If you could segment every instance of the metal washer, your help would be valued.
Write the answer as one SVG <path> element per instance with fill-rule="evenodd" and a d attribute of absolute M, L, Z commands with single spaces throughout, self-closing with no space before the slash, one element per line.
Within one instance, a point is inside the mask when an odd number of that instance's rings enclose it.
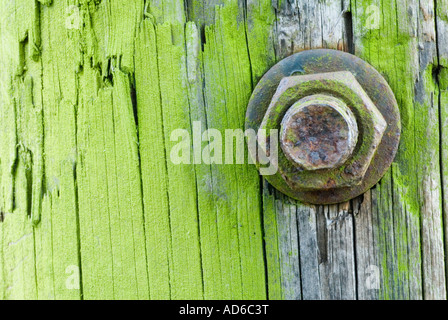
<path fill-rule="evenodd" d="M 400 114 L 397 102 L 391 88 L 381 74 L 369 64 L 356 56 L 341 51 L 325 49 L 316 49 L 297 53 L 281 61 L 272 67 L 261 79 L 253 91 L 246 113 L 246 129 L 252 129 L 257 132 L 281 79 L 291 76 L 342 71 L 350 71 L 382 114 L 388 125 L 380 144 L 360 185 L 353 187 L 336 188 L 328 190 L 310 191 L 302 191 L 292 190 L 283 179 L 279 173 L 265 177 L 268 182 L 277 189 L 290 197 L 305 203 L 316 204 L 331 204 L 344 202 L 363 194 L 375 185 L 387 171 L 395 157 L 399 145 L 401 128 Z M 252 154 L 253 159 L 257 158 Z"/>

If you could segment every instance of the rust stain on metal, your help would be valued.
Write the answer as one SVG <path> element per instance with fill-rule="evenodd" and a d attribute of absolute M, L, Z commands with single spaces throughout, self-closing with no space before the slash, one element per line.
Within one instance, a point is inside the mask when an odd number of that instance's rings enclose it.
<path fill-rule="evenodd" d="M 303 99 L 292 106 L 287 112 L 282 121 L 281 128 L 281 146 L 287 157 L 307 170 L 313 170 L 331 168 L 337 167 L 343 164 L 349 157 L 355 148 L 358 136 L 358 130 L 355 117 L 348 107 L 341 101 L 332 97 L 321 95 L 316 95 L 309 99 Z"/>

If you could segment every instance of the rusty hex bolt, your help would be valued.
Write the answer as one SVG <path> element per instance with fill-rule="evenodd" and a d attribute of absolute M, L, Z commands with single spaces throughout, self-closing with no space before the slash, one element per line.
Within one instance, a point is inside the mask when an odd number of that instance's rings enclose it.
<path fill-rule="evenodd" d="M 258 132 L 257 141 L 267 156 L 274 154 L 270 164 L 278 170 L 274 173 L 265 175 L 266 180 L 278 190 L 291 197 L 306 203 L 319 204 L 329 204 L 347 201 L 365 192 L 379 181 L 391 164 L 398 148 L 401 128 L 398 104 L 391 89 L 382 75 L 366 62 L 350 54 L 334 50 L 320 49 L 300 52 L 280 61 L 265 74 L 255 88 L 248 105 L 246 113 L 246 129 L 252 129 Z M 256 150 L 249 150 L 258 169 L 265 165 Z M 271 145 L 271 135 L 279 133 L 279 149 L 275 143 Z"/>
<path fill-rule="evenodd" d="M 288 110 L 282 121 L 280 135 L 281 146 L 288 159 L 296 163 L 307 170 L 327 169 L 337 167 L 343 164 L 349 157 L 352 153 L 356 145 L 358 137 L 358 129 L 355 116 L 343 101 L 332 96 L 321 94 L 316 94 L 299 100 Z"/>
<path fill-rule="evenodd" d="M 283 152 L 279 152 L 278 169 L 282 178 L 289 187 L 294 190 L 326 190 L 347 187 L 354 187 L 360 185 L 380 143 L 387 126 L 384 118 L 351 72 L 345 71 L 322 73 L 284 77 L 280 82 L 260 125 L 261 129 L 280 129 L 280 145 Z M 260 144 L 264 137 L 260 136 Z"/>

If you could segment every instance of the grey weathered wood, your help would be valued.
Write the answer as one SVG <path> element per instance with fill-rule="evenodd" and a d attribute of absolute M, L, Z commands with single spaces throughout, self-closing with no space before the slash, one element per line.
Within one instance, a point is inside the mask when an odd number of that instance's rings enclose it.
<path fill-rule="evenodd" d="M 353 220 L 349 203 L 339 206 L 315 206 L 305 205 L 274 193 L 279 198 L 275 201 L 289 202 L 287 206 L 276 205 L 278 230 L 286 230 L 284 215 L 293 212 L 297 215 L 298 229 L 298 237 L 294 239 L 292 234 L 288 234 L 287 243 L 284 242 L 285 238 L 279 235 L 279 242 L 280 252 L 284 251 L 284 247 L 298 247 L 291 245 L 290 241 L 298 242 L 300 262 L 300 272 L 291 270 L 288 274 L 283 268 L 282 279 L 294 279 L 293 282 L 300 282 L 302 286 L 302 295 L 304 299 L 356 299 L 356 283 Z M 276 5 L 276 23 L 274 41 L 278 60 L 291 54 L 305 49 L 322 48 L 329 48 L 343 50 L 349 50 L 346 27 L 346 13 L 348 9 L 347 3 L 339 0 L 322 2 L 318 1 L 307 2 L 301 1 L 282 1 L 280 5 Z M 301 275 L 302 279 L 295 279 Z"/>
<path fill-rule="evenodd" d="M 420 189 L 420 198 L 424 201 L 421 209 L 422 215 L 422 223 L 423 267 L 423 273 L 424 285 L 423 290 L 425 299 L 435 299 L 446 298 L 446 286 L 444 256 L 443 229 L 441 193 L 441 172 L 440 168 L 441 162 L 436 160 L 440 158 L 440 128 L 428 126 L 426 130 L 426 138 L 430 141 L 435 141 L 434 145 L 428 149 L 424 158 L 419 160 L 423 168 L 423 174 L 419 178 L 423 182 Z M 419 82 L 423 82 L 424 73 L 430 64 L 437 65 L 438 61 L 437 50 L 437 37 L 435 25 L 435 1 L 429 1 L 425 3 L 419 3 L 418 20 L 422 25 L 418 30 L 418 35 L 419 43 L 423 43 L 424 50 L 420 50 L 418 54 L 419 68 Z M 416 103 L 424 103 L 429 105 L 427 115 L 429 123 L 438 123 L 439 119 L 439 88 L 437 87 L 430 92 L 419 92 L 417 82 L 416 99 Z M 434 161 L 423 161 L 426 159 L 437 159 Z"/>
<path fill-rule="evenodd" d="M 447 1 L 431 1 L 423 3 L 419 1 L 372 1 L 368 3 L 379 10 L 379 26 L 367 26 L 371 8 L 362 1 L 342 1 L 283 1 L 276 8 L 275 46 L 278 60 L 300 50 L 325 47 L 353 52 L 370 62 L 385 75 L 395 92 L 402 112 L 405 141 L 392 168 L 374 189 L 345 205 L 318 207 L 296 203 L 297 213 L 300 268 L 293 276 L 301 276 L 302 298 L 309 299 L 355 298 L 362 299 L 446 299 L 445 261 L 447 205 L 445 199 L 448 188 L 446 159 L 448 123 L 446 107 L 448 100 L 445 68 L 448 64 L 447 33 L 448 24 Z M 277 205 L 277 213 L 279 225 L 285 222 L 282 206 Z M 412 157 L 406 153 L 413 140 L 417 146 Z M 277 201 L 289 201 L 277 195 Z M 279 248 L 285 246 L 279 236 Z M 432 72 L 434 77 L 427 77 L 427 72 Z"/>
<path fill-rule="evenodd" d="M 319 266 L 319 272 L 323 275 L 322 286 L 323 299 L 349 299 L 351 300 L 356 299 L 356 284 L 354 244 L 353 216 L 349 211 L 349 203 L 321 207 L 322 212 L 325 216 L 325 220 L 321 219 L 326 225 L 318 225 L 318 233 L 326 233 L 326 256 L 323 257 Z"/>
<path fill-rule="evenodd" d="M 448 265 L 448 256 L 446 253 L 448 246 L 448 201 L 446 200 L 448 196 L 448 165 L 446 159 L 448 159 L 448 85 L 446 78 L 448 75 L 448 19 L 448 0 L 437 0 L 437 7 L 436 23 L 437 33 L 437 47 L 440 72 L 438 75 L 438 81 L 440 92 L 439 108 L 440 112 L 439 119 L 439 124 L 441 129 L 440 136 L 441 155 L 442 191 L 442 200 L 444 217 L 445 257 L 445 269 Z M 448 271 L 444 274 L 448 277 Z"/>
<path fill-rule="evenodd" d="M 282 276 L 282 284 L 284 292 L 284 299 L 291 300 L 301 299 L 301 280 L 302 278 L 299 261 L 299 245 L 297 241 L 298 237 L 298 228 L 295 203 L 289 201 L 285 196 L 280 200 L 276 200 L 276 211 L 279 213 L 277 222 L 280 242 L 283 245 L 279 248 Z"/>
<path fill-rule="evenodd" d="M 375 230 L 377 223 L 377 217 L 376 213 L 373 209 L 376 195 L 372 191 L 368 191 L 364 196 L 353 200 L 353 209 L 355 228 L 356 261 L 357 275 L 357 289 L 358 299 L 363 300 L 371 300 L 378 299 L 379 295 L 379 274 L 380 270 L 378 264 L 378 248 L 374 245 L 376 240 L 375 235 L 379 233 Z"/>
<path fill-rule="evenodd" d="M 276 10 L 275 38 L 274 42 L 276 46 L 277 58 L 281 59 L 295 52 L 307 49 L 320 48 L 330 48 L 348 51 L 348 43 L 345 19 L 348 8 L 348 1 L 332 0 L 323 2 L 319 1 L 277 1 L 273 0 L 273 5 Z"/>
<path fill-rule="evenodd" d="M 300 247 L 300 265 L 302 277 L 303 295 L 303 299 L 310 300 L 317 300 L 322 298 L 320 275 L 318 271 L 321 260 L 321 251 L 319 248 L 319 239 L 317 239 L 317 208 L 314 206 L 305 206 L 301 205 L 297 207 L 297 216 L 300 239 L 299 243 Z"/>
<path fill-rule="evenodd" d="M 427 77 L 428 72 L 437 73 L 437 57 L 435 25 L 435 1 L 405 1 L 389 2 L 374 1 L 370 4 L 377 7 L 380 13 L 380 25 L 376 28 L 368 28 L 364 19 L 366 15 L 361 1 L 352 1 L 354 41 L 355 53 L 361 57 L 366 58 L 386 76 L 396 95 L 401 110 L 403 129 L 401 146 L 396 159 L 396 163 L 382 180 L 377 189 L 372 191 L 372 195 L 376 193 L 377 202 L 372 202 L 372 210 L 377 213 L 377 227 L 373 230 L 378 241 L 369 245 L 379 247 L 379 262 L 381 269 L 381 283 L 380 298 L 418 299 L 446 299 L 442 209 L 440 154 L 438 102 L 439 88 L 433 77 Z M 369 41 L 365 40 L 369 32 L 372 36 Z M 378 52 L 373 54 L 371 48 Z"/>

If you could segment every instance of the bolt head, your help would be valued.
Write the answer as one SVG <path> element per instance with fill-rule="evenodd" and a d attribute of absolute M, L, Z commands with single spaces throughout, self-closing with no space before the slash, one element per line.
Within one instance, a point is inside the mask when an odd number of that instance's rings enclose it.
<path fill-rule="evenodd" d="M 281 123 L 280 140 L 283 151 L 289 159 L 307 170 L 329 169 L 338 167 L 344 163 L 352 153 L 356 145 L 358 137 L 358 129 L 355 117 L 351 111 L 343 101 L 332 96 L 326 95 L 318 94 L 301 99 L 292 106 L 286 113 Z"/>
<path fill-rule="evenodd" d="M 268 130 L 280 128 L 281 150 L 277 165 L 282 177 L 292 190 L 323 190 L 360 185 L 387 127 L 387 123 L 380 112 L 350 71 L 343 71 L 335 72 L 286 77 L 281 80 L 259 128 Z M 315 131 L 318 123 L 326 121 L 326 132 L 314 137 L 311 133 Z M 299 120 L 303 123 L 299 126 L 294 120 Z M 266 146 L 268 141 L 258 141 Z M 313 144 L 315 138 L 319 143 Z M 331 145 L 338 142 L 340 146 Z M 260 140 L 268 137 L 260 136 Z M 317 150 L 317 154 L 311 153 Z M 307 106 L 304 110 L 302 106 Z M 271 149 L 266 152 L 271 153 Z"/>

